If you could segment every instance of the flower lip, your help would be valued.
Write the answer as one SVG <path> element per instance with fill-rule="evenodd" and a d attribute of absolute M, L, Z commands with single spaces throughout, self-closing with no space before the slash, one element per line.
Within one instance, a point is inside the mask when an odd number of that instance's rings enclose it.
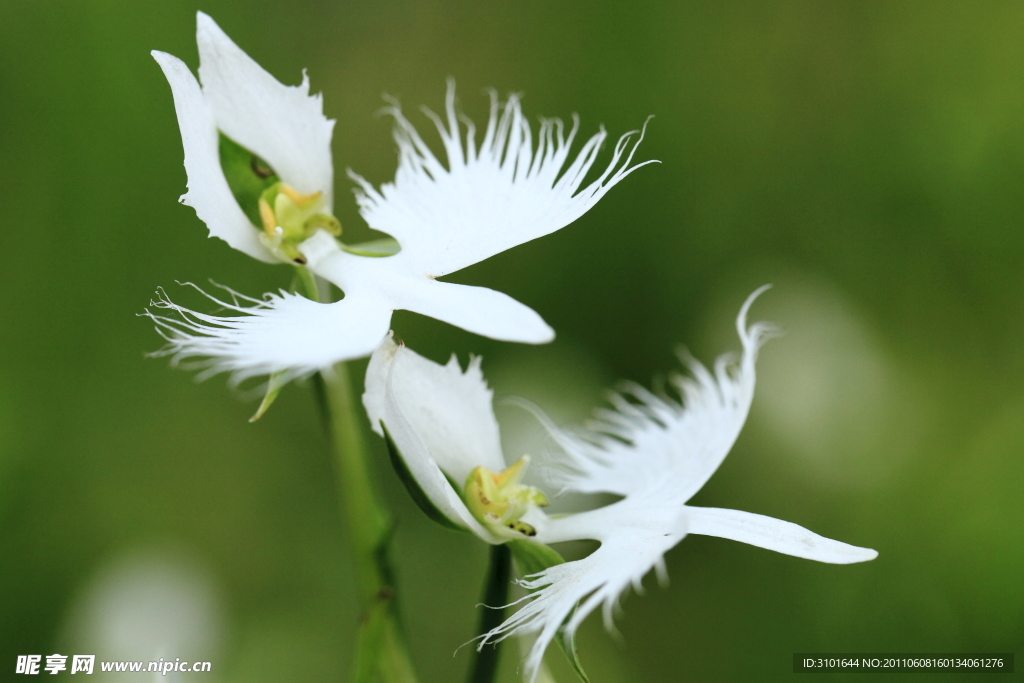
<path fill-rule="evenodd" d="M 685 504 L 716 470 L 730 450 L 745 421 L 753 397 L 756 359 L 760 346 L 774 331 L 762 322 L 747 326 L 746 316 L 751 304 L 766 287 L 754 292 L 743 305 L 735 323 L 744 350 L 740 359 L 722 356 L 711 371 L 689 358 L 690 377 L 674 379 L 681 401 L 654 394 L 636 385 L 625 388 L 631 399 L 613 397 L 613 409 L 600 411 L 593 429 L 570 431 L 556 429 L 550 433 L 565 453 L 555 465 L 562 471 L 557 481 L 565 490 L 590 493 L 605 492 L 625 496 L 611 505 L 570 516 L 549 519 L 536 539 L 543 543 L 588 539 L 600 541 L 600 547 L 584 559 L 552 567 L 525 579 L 521 585 L 532 591 L 519 611 L 484 637 L 482 643 L 521 633 L 539 634 L 526 662 L 527 679 L 535 679 L 546 646 L 560 630 L 571 635 L 589 613 L 601 606 L 606 626 L 611 630 L 613 613 L 623 593 L 632 586 L 639 590 L 642 578 L 652 569 L 665 576 L 664 555 L 688 534 L 718 536 L 797 557 L 835 564 L 848 564 L 873 560 L 878 553 L 820 536 L 796 524 L 742 511 L 692 507 Z"/>

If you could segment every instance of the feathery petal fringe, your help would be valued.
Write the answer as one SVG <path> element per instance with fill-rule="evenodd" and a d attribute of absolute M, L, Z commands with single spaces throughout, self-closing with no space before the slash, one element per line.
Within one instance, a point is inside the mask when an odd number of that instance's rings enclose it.
<path fill-rule="evenodd" d="M 261 300 L 244 296 L 228 288 L 218 285 L 229 294 L 229 300 L 221 300 L 186 282 L 225 309 L 243 314 L 239 316 L 210 315 L 194 311 L 173 303 L 161 287 L 151 306 L 173 312 L 177 317 L 156 314 L 148 310 L 144 314 L 154 322 L 168 345 L 152 355 L 170 356 L 174 365 L 188 358 L 202 358 L 189 367 L 204 369 L 197 378 L 201 380 L 222 372 L 231 372 L 234 385 L 252 376 L 285 372 L 284 381 L 306 376 L 327 368 L 340 361 L 367 355 L 380 343 L 387 331 L 392 311 L 386 302 L 371 296 L 349 297 L 332 304 L 319 304 L 299 295 L 282 291 L 277 294 L 268 294 Z"/>
<path fill-rule="evenodd" d="M 689 368 L 690 376 L 674 375 L 669 378 L 670 385 L 681 396 L 679 402 L 666 395 L 659 396 L 635 383 L 624 383 L 608 397 L 612 409 L 598 409 L 586 428 L 572 431 L 556 430 L 550 433 L 565 452 L 552 473 L 553 483 L 565 489 L 583 492 L 607 492 L 627 496 L 658 487 L 667 479 L 689 499 L 710 477 L 730 450 L 744 423 L 753 397 L 757 354 L 761 345 L 776 332 L 773 326 L 761 322 L 746 328 L 746 316 L 751 304 L 765 290 L 767 285 L 754 292 L 745 302 L 737 318 L 737 327 L 744 353 L 737 364 L 732 353 L 718 357 L 712 372 L 692 357 L 681 354 L 681 361 Z"/>
<path fill-rule="evenodd" d="M 583 144 L 575 159 L 565 168 L 580 123 L 574 114 L 573 124 L 567 135 L 562 120 L 542 119 L 535 149 L 530 125 L 522 113 L 519 96 L 512 94 L 503 105 L 492 90 L 489 120 L 478 148 L 474 123 L 457 112 L 454 81 L 449 79 L 444 120 L 430 110 L 424 110 L 434 123 L 447 156 L 447 168 L 439 161 L 395 102 L 384 111 L 395 118 L 394 137 L 399 149 L 399 163 L 394 183 L 384 183 L 379 191 L 359 175 L 348 172 L 357 185 L 356 194 L 361 213 L 371 227 L 391 234 L 403 244 L 403 253 L 414 254 L 434 278 L 469 265 L 504 250 L 562 228 L 586 212 L 614 185 L 649 161 L 630 165 L 647 128 L 624 134 L 616 144 L 610 162 L 598 178 L 581 190 L 580 186 L 596 160 L 607 133 L 602 129 Z"/>

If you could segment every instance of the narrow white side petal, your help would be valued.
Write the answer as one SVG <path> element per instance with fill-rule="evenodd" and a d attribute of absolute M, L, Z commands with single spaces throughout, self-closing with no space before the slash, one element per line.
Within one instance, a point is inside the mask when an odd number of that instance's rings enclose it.
<path fill-rule="evenodd" d="M 213 114 L 194 76 L 182 61 L 166 53 L 153 50 L 152 55 L 160 66 L 171 87 L 184 150 L 184 163 L 187 174 L 187 193 L 179 200 L 194 209 L 199 218 L 205 222 L 212 236 L 222 239 L 234 248 L 262 261 L 273 263 L 278 262 L 259 241 L 258 232 L 239 207 L 229 187 L 220 164 L 218 134 Z"/>
<path fill-rule="evenodd" d="M 245 299 L 250 305 L 243 305 L 240 296 L 232 292 L 230 301 L 213 300 L 225 308 L 242 315 L 211 315 L 199 313 L 173 304 L 162 291 L 153 306 L 173 312 L 171 317 L 147 312 L 169 344 L 157 355 L 170 355 L 174 362 L 192 358 L 204 359 L 193 364 L 206 369 L 199 377 L 230 371 L 237 382 L 252 376 L 286 371 L 289 379 L 329 368 L 337 362 L 367 356 L 378 346 L 388 331 L 392 312 L 387 302 L 368 294 L 349 296 L 337 303 L 320 304 L 294 294 L 267 295 L 264 300 Z"/>
<path fill-rule="evenodd" d="M 611 409 L 598 410 L 588 429 L 574 431 L 554 430 L 552 435 L 565 451 L 553 475 L 553 482 L 570 490 L 631 495 L 659 485 L 664 479 L 672 480 L 684 502 L 699 490 L 723 461 L 737 438 L 746 419 L 753 396 L 755 381 L 755 363 L 758 350 L 771 331 L 769 326 L 759 323 L 746 328 L 746 314 L 752 301 L 762 292 L 764 287 L 751 294 L 736 320 L 744 352 L 738 364 L 728 355 L 719 358 L 712 373 L 695 359 L 685 358 L 691 373 L 690 377 L 675 376 L 670 380 L 682 399 L 680 403 L 665 396 L 658 396 L 638 385 L 628 383 L 610 397 Z"/>
<path fill-rule="evenodd" d="M 687 507 L 689 533 L 725 538 L 797 557 L 833 564 L 848 564 L 873 560 L 879 555 L 875 550 L 854 546 L 820 536 L 796 524 L 756 514 L 736 510 L 711 508 Z"/>
<path fill-rule="evenodd" d="M 480 357 L 472 358 L 464 373 L 454 355 L 444 367 L 427 359 L 407 348 L 400 349 L 389 335 L 372 356 L 367 370 L 363 402 L 374 430 L 383 436 L 379 423 L 382 419 L 392 429 L 390 421 L 385 418 L 388 407 L 392 404 L 437 463 L 453 480 L 461 484 L 473 468 L 482 465 L 495 472 L 503 470 L 506 466 L 501 452 L 499 428 L 492 409 L 492 392 L 486 383 L 480 368 Z"/>
<path fill-rule="evenodd" d="M 309 95 L 309 79 L 304 73 L 301 85 L 292 87 L 281 84 L 238 47 L 209 16 L 199 11 L 197 15 L 197 39 L 200 57 L 199 75 L 205 95 L 212 107 L 218 128 L 235 141 L 265 159 L 277 172 L 281 178 L 301 192 L 309 193 L 320 191 L 326 195 L 331 207 L 333 192 L 333 168 L 331 156 L 331 139 L 334 123 L 323 115 L 321 94 Z"/>
<path fill-rule="evenodd" d="M 534 145 L 532 129 L 522 113 L 518 96 L 511 96 L 503 106 L 492 93 L 491 114 L 479 149 L 472 123 L 460 127 L 453 82 L 449 83 L 444 121 L 430 112 L 446 152 L 447 166 L 438 161 L 397 105 L 389 109 L 396 121 L 394 135 L 399 147 L 399 163 L 394 182 L 383 185 L 379 191 L 359 176 L 350 174 L 358 184 L 357 197 L 361 213 L 371 227 L 392 235 L 403 245 L 400 257 L 411 274 L 440 277 L 568 225 L 589 210 L 612 187 L 632 171 L 650 162 L 631 165 L 633 154 L 643 135 L 634 131 L 621 137 L 607 166 L 598 178 L 580 190 L 584 178 L 595 162 L 606 134 L 603 130 L 586 141 L 572 162 L 567 164 L 578 125 L 577 119 L 567 135 L 561 120 L 543 120 Z"/>
<path fill-rule="evenodd" d="M 535 311 L 505 294 L 488 288 L 440 282 L 434 280 L 405 278 L 393 280 L 389 286 L 396 309 L 410 310 L 448 323 L 479 335 L 503 341 L 536 344 L 547 343 L 554 339 L 554 331 Z"/>

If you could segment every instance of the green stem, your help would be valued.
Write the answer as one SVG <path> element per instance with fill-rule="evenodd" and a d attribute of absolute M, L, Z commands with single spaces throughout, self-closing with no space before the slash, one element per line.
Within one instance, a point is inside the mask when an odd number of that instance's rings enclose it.
<path fill-rule="evenodd" d="M 355 560 L 359 590 L 365 609 L 357 641 L 355 669 L 356 683 L 414 683 L 416 678 L 398 621 L 395 605 L 395 584 L 388 553 L 392 524 L 380 501 L 369 470 L 357 404 L 353 394 L 347 366 L 339 362 L 330 373 L 319 374 L 320 387 L 335 457 L 335 465 L 342 511 L 346 520 Z"/>
<path fill-rule="evenodd" d="M 336 472 L 341 499 L 342 510 L 349 523 L 352 542 L 357 553 L 356 559 L 361 597 L 367 601 L 375 600 L 380 590 L 391 586 L 392 582 L 384 555 L 389 539 L 391 526 L 390 521 L 379 502 L 364 453 L 365 449 L 361 423 L 357 418 L 356 407 L 346 364 L 340 363 L 333 367 L 332 376 L 322 375 L 329 416 L 329 428 L 335 455 Z"/>
<path fill-rule="evenodd" d="M 491 545 L 489 567 L 482 600 L 484 606 L 481 615 L 478 628 L 478 635 L 484 635 L 503 622 L 511 580 L 511 552 L 507 545 Z M 468 683 L 491 683 L 494 679 L 497 671 L 500 641 L 487 644 L 477 651 L 468 678 Z"/>
<path fill-rule="evenodd" d="M 334 453 L 335 469 L 342 513 L 346 521 L 355 561 L 360 596 L 365 610 L 357 635 L 354 682 L 359 683 L 416 683 L 416 678 L 397 616 L 395 596 L 395 583 L 388 552 L 393 526 L 373 482 L 369 467 L 359 404 L 353 392 L 347 365 L 339 362 L 329 371 L 315 376 L 315 390 Z M 305 268 L 298 268 L 299 282 L 307 297 L 318 301 L 317 282 Z"/>
<path fill-rule="evenodd" d="M 295 267 L 295 277 L 297 282 L 293 284 L 293 290 L 299 289 L 294 284 L 301 286 L 302 292 L 306 297 L 314 301 L 320 302 L 320 291 L 315 275 L 305 267 L 301 266 Z"/>

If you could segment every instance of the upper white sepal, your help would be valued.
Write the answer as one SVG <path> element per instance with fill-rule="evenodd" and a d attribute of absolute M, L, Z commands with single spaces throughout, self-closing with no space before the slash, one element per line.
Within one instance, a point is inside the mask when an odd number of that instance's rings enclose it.
<path fill-rule="evenodd" d="M 266 160 L 284 182 L 305 194 L 321 192 L 326 196 L 328 213 L 333 208 L 333 169 L 331 141 L 335 121 L 324 117 L 321 94 L 309 94 L 309 80 L 305 72 L 299 86 L 286 86 L 278 81 L 236 45 L 208 15 L 197 12 L 197 41 L 200 58 L 199 75 L 204 96 L 211 106 L 219 129 L 236 142 Z"/>

